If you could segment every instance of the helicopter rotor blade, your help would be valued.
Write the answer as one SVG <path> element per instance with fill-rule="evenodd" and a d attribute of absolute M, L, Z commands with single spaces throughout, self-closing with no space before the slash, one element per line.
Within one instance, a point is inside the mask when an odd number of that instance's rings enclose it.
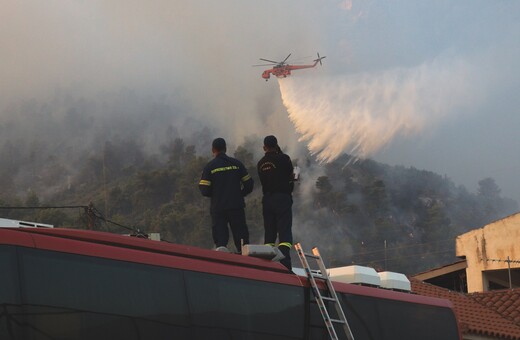
<path fill-rule="evenodd" d="M 278 65 L 274 63 L 269 63 L 271 64 L 262 64 L 252 65 L 252 67 L 260 67 L 271 66 Z"/>
<path fill-rule="evenodd" d="M 325 58 L 326 58 L 326 56 L 322 57 L 320 57 L 319 52 L 317 53 L 318 59 L 315 60 L 315 62 L 319 62 L 320 64 L 320 66 L 322 66 L 322 62 L 321 60 Z"/>
<path fill-rule="evenodd" d="M 268 62 L 275 64 L 279 64 L 279 62 L 274 61 L 261 58 L 260 59 L 260 60 Z"/>
<path fill-rule="evenodd" d="M 324 56 L 320 58 L 320 64 L 322 67 L 322 59 L 326 58 L 326 56 Z"/>
<path fill-rule="evenodd" d="M 285 64 L 285 63 L 291 55 L 293 53 L 291 53 L 279 64 Z"/>

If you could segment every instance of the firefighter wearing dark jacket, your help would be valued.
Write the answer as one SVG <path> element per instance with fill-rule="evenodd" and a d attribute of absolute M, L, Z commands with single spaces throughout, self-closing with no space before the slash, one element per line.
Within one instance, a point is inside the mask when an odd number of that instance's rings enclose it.
<path fill-rule="evenodd" d="M 226 155 L 226 141 L 222 138 L 216 138 L 212 144 L 212 150 L 214 159 L 207 164 L 204 169 L 199 184 L 199 188 L 203 196 L 210 197 L 211 201 L 210 212 L 212 220 L 212 235 L 217 250 L 227 251 L 227 245 L 229 238 L 228 223 L 233 236 L 233 240 L 238 252 L 241 252 L 241 241 L 245 244 L 249 244 L 249 234 L 244 211 L 245 206 L 244 197 L 252 192 L 254 183 L 244 166 L 240 161 Z"/>
<path fill-rule="evenodd" d="M 276 137 L 271 135 L 264 138 L 264 147 L 265 155 L 258 163 L 257 169 L 262 186 L 263 196 L 262 202 L 265 234 L 265 244 L 274 246 L 278 236 L 278 247 L 285 257 L 281 262 L 290 270 L 292 268 L 290 256 L 290 251 L 293 242 L 292 235 L 292 193 L 294 185 L 293 167 L 292 162 L 289 156 L 281 152 Z"/>

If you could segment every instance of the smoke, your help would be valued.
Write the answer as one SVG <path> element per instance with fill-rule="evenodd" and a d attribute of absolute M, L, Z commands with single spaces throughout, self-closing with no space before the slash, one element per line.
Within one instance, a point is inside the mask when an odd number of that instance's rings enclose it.
<path fill-rule="evenodd" d="M 0 127 L 15 124 L 29 139 L 36 135 L 49 136 L 37 140 L 45 144 L 58 135 L 41 126 L 30 122 L 45 120 L 42 111 L 53 117 L 54 126 L 62 126 L 62 139 L 68 144 L 80 143 L 86 151 L 116 135 L 133 135 L 135 139 L 142 140 L 146 150 L 154 152 L 164 142 L 168 127 L 175 126 L 179 137 L 192 140 L 204 125 L 212 131 L 208 138 L 225 137 L 232 150 L 251 135 L 277 134 L 283 144 L 297 147 L 293 130 L 284 113 L 275 87 L 262 81 L 260 69 L 251 67 L 260 57 L 277 59 L 291 52 L 300 56 L 316 49 L 316 34 L 307 25 L 317 22 L 320 6 L 310 1 L 290 1 L 284 4 L 272 0 L 256 5 L 234 0 L 223 3 L 208 1 L 173 1 L 159 0 L 148 3 L 132 0 L 66 2 L 55 0 L 42 3 L 28 1 L 12 2 L 0 0 L 0 40 L 3 50 L 0 66 Z M 62 120 L 71 109 L 79 112 L 86 122 L 94 120 L 94 124 L 76 126 L 77 131 L 68 131 Z M 290 9 L 298 15 L 273 17 L 273 13 L 288 13 Z M 13 139 L 7 134 L 1 134 L 0 144 Z M 164 115 L 150 114 L 160 106 Z M 79 102 L 89 103 L 78 110 Z M 125 98 L 122 93 L 132 93 Z M 19 111 L 24 111 L 22 120 Z M 207 144 L 203 150 L 209 152 Z"/>
<path fill-rule="evenodd" d="M 495 101 L 487 101 L 484 124 L 473 121 L 473 139 L 453 137 L 449 141 L 456 145 L 435 150 L 441 159 L 458 145 L 460 149 L 449 163 L 443 159 L 432 164 L 424 163 L 426 151 L 407 160 L 397 148 L 389 159 L 452 174 L 459 169 L 467 179 L 467 168 L 475 169 L 472 177 L 496 176 L 491 172 L 482 175 L 479 169 L 492 163 L 490 145 L 496 141 L 494 151 L 504 145 L 518 146 L 515 108 L 518 102 L 514 86 L 518 81 L 518 4 L 514 2 L 465 1 L 459 2 L 360 1 L 268 0 L 260 2 L 198 0 L 194 1 L 160 0 L 145 2 L 136 0 L 88 1 L 0 1 L 0 44 L 2 48 L 0 71 L 0 144 L 22 135 L 26 141 L 46 145 L 50 137 L 61 137 L 63 147 L 73 143 L 77 153 L 93 148 L 118 135 L 130 135 L 141 141 L 151 153 L 165 140 L 169 127 L 173 126 L 177 136 L 194 140 L 203 125 L 210 128 L 207 138 L 225 137 L 232 150 L 248 136 L 275 134 L 289 153 L 302 157 L 301 148 L 306 146 L 323 161 L 330 161 L 342 152 L 352 152 L 361 158 L 378 154 L 401 135 L 412 148 L 426 139 L 422 137 L 456 120 L 463 121 L 470 115 L 461 115 L 462 111 L 472 111 L 467 101 L 480 101 L 484 91 L 478 88 L 480 81 Z M 292 53 L 290 61 L 317 52 L 327 56 L 323 68 L 304 71 L 282 81 L 281 89 L 287 111 L 281 102 L 275 81 L 265 82 L 260 77 L 262 69 L 250 67 L 261 58 L 279 60 Z M 480 143 L 478 157 L 468 156 L 467 165 L 457 162 L 474 144 Z M 67 111 L 79 113 L 74 132 L 66 130 Z M 501 119 L 504 123 L 488 133 L 480 132 Z M 477 55 L 485 50 L 490 56 L 481 62 L 470 56 Z M 515 183 L 517 169 L 508 170 L 510 182 Z M 452 128 L 460 132 L 467 126 L 465 122 Z M 479 142 L 481 136 L 489 136 L 486 146 Z M 53 124 L 44 124 L 47 116 L 54 117 Z M 483 164 L 476 165 L 473 159 L 483 159 Z M 437 164 L 452 164 L 448 172 L 445 167 Z M 432 137 L 431 146 L 440 142 Z M 467 140 L 469 145 L 456 144 Z"/>
<path fill-rule="evenodd" d="M 460 61 L 449 61 L 440 60 L 423 64 L 417 67 L 393 69 L 385 72 L 332 76 L 287 78 L 279 81 L 283 102 L 296 129 L 301 135 L 300 140 L 307 143 L 309 151 L 321 162 L 331 162 L 345 152 L 360 158 L 367 158 L 383 148 L 397 135 L 416 135 L 437 124 L 462 105 L 468 104 L 468 99 L 476 97 L 477 90 L 473 84 L 471 77 L 472 68 Z"/>

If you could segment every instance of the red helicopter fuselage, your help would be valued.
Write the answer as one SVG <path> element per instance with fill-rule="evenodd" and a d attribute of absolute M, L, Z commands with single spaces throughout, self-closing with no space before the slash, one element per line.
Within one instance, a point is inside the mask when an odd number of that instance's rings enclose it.
<path fill-rule="evenodd" d="M 314 64 L 304 65 L 291 65 L 287 64 L 274 66 L 273 68 L 266 70 L 262 73 L 262 78 L 263 78 L 267 81 L 270 77 L 271 74 L 279 78 L 285 78 L 290 75 L 291 75 L 291 71 L 296 70 L 302 69 L 313 68 L 316 66 L 319 61 L 320 60 L 315 60 Z"/>

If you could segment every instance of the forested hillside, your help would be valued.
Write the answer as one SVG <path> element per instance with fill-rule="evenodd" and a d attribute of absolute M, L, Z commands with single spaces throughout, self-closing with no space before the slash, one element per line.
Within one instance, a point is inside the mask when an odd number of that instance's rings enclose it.
<path fill-rule="evenodd" d="M 173 107 L 155 103 L 150 105 L 128 93 L 123 92 L 111 99 L 110 115 L 90 115 L 98 106 L 88 101 L 60 97 L 59 110 L 29 102 L 11 109 L 17 118 L 0 120 L 0 207 L 68 206 L 93 204 L 108 220 L 147 232 L 159 232 L 166 241 L 212 248 L 209 214 L 209 201 L 200 195 L 197 184 L 203 167 L 210 158 L 209 146 L 214 132 L 190 119 L 171 121 Z M 310 155 L 292 159 L 303 171 L 294 193 L 294 236 L 307 247 L 318 245 L 331 267 L 354 263 L 410 273 L 421 271 L 453 260 L 456 235 L 518 211 L 518 203 L 501 196 L 500 189 L 491 177 L 481 180 L 475 193 L 453 183 L 450 179 L 428 171 L 387 165 L 370 160 L 353 160 L 345 156 L 327 165 L 317 164 Z M 240 159 L 248 168 L 256 183 L 254 192 L 248 198 L 246 211 L 252 242 L 263 243 L 261 192 L 255 166 L 261 154 L 261 138 L 251 137 L 242 145 L 232 148 L 228 153 Z M 83 208 L 71 209 L 0 209 L 0 217 L 34 221 L 72 228 L 86 228 L 87 220 Z M 98 222 L 95 228 L 120 233 L 129 233 L 124 227 Z M 160 140 L 154 150 L 145 140 L 154 139 Z M 182 138 L 184 130 L 189 131 L 189 138 Z M 148 112 L 145 119 L 138 112 Z"/>
<path fill-rule="evenodd" d="M 514 212 L 518 209 L 516 202 L 500 197 L 500 190 L 491 177 L 480 181 L 478 194 L 469 193 L 464 187 L 458 187 L 449 179 L 427 171 L 401 167 L 392 167 L 369 160 L 347 163 L 350 159 L 346 156 L 330 164 L 323 166 L 312 162 L 310 158 L 298 165 L 302 168 L 302 180 L 297 184 L 294 196 L 294 239 L 310 246 L 318 245 L 333 266 L 355 263 L 411 273 L 451 261 L 454 256 L 454 236 Z M 91 201 L 109 220 L 148 232 L 160 232 L 163 238 L 171 242 L 207 247 L 212 246 L 208 213 L 208 201 L 199 194 L 197 185 L 202 168 L 209 159 L 196 154 L 194 146 L 186 145 L 181 138 L 161 147 L 162 155 L 148 156 L 136 146 L 124 140 L 117 144 L 107 143 L 101 151 L 88 156 L 78 173 L 52 194 L 42 195 L 46 185 L 57 185 L 56 181 L 63 178 L 63 166 L 49 162 L 35 178 L 34 189 L 24 194 L 14 194 L 12 190 L 1 192 L 1 206 L 42 206 L 85 205 Z M 1 210 L 1 217 L 30 220 L 73 228 L 86 228 L 86 220 L 83 210 L 37 209 L 33 210 Z M 256 159 L 246 147 L 240 146 L 233 154 L 245 163 L 257 184 L 254 191 L 247 199 L 247 218 L 254 242 L 262 242 L 261 194 L 255 168 Z M 99 229 L 123 233 L 128 231 L 115 225 L 98 223 Z M 4 146 L 2 160 L 12 146 Z"/>

